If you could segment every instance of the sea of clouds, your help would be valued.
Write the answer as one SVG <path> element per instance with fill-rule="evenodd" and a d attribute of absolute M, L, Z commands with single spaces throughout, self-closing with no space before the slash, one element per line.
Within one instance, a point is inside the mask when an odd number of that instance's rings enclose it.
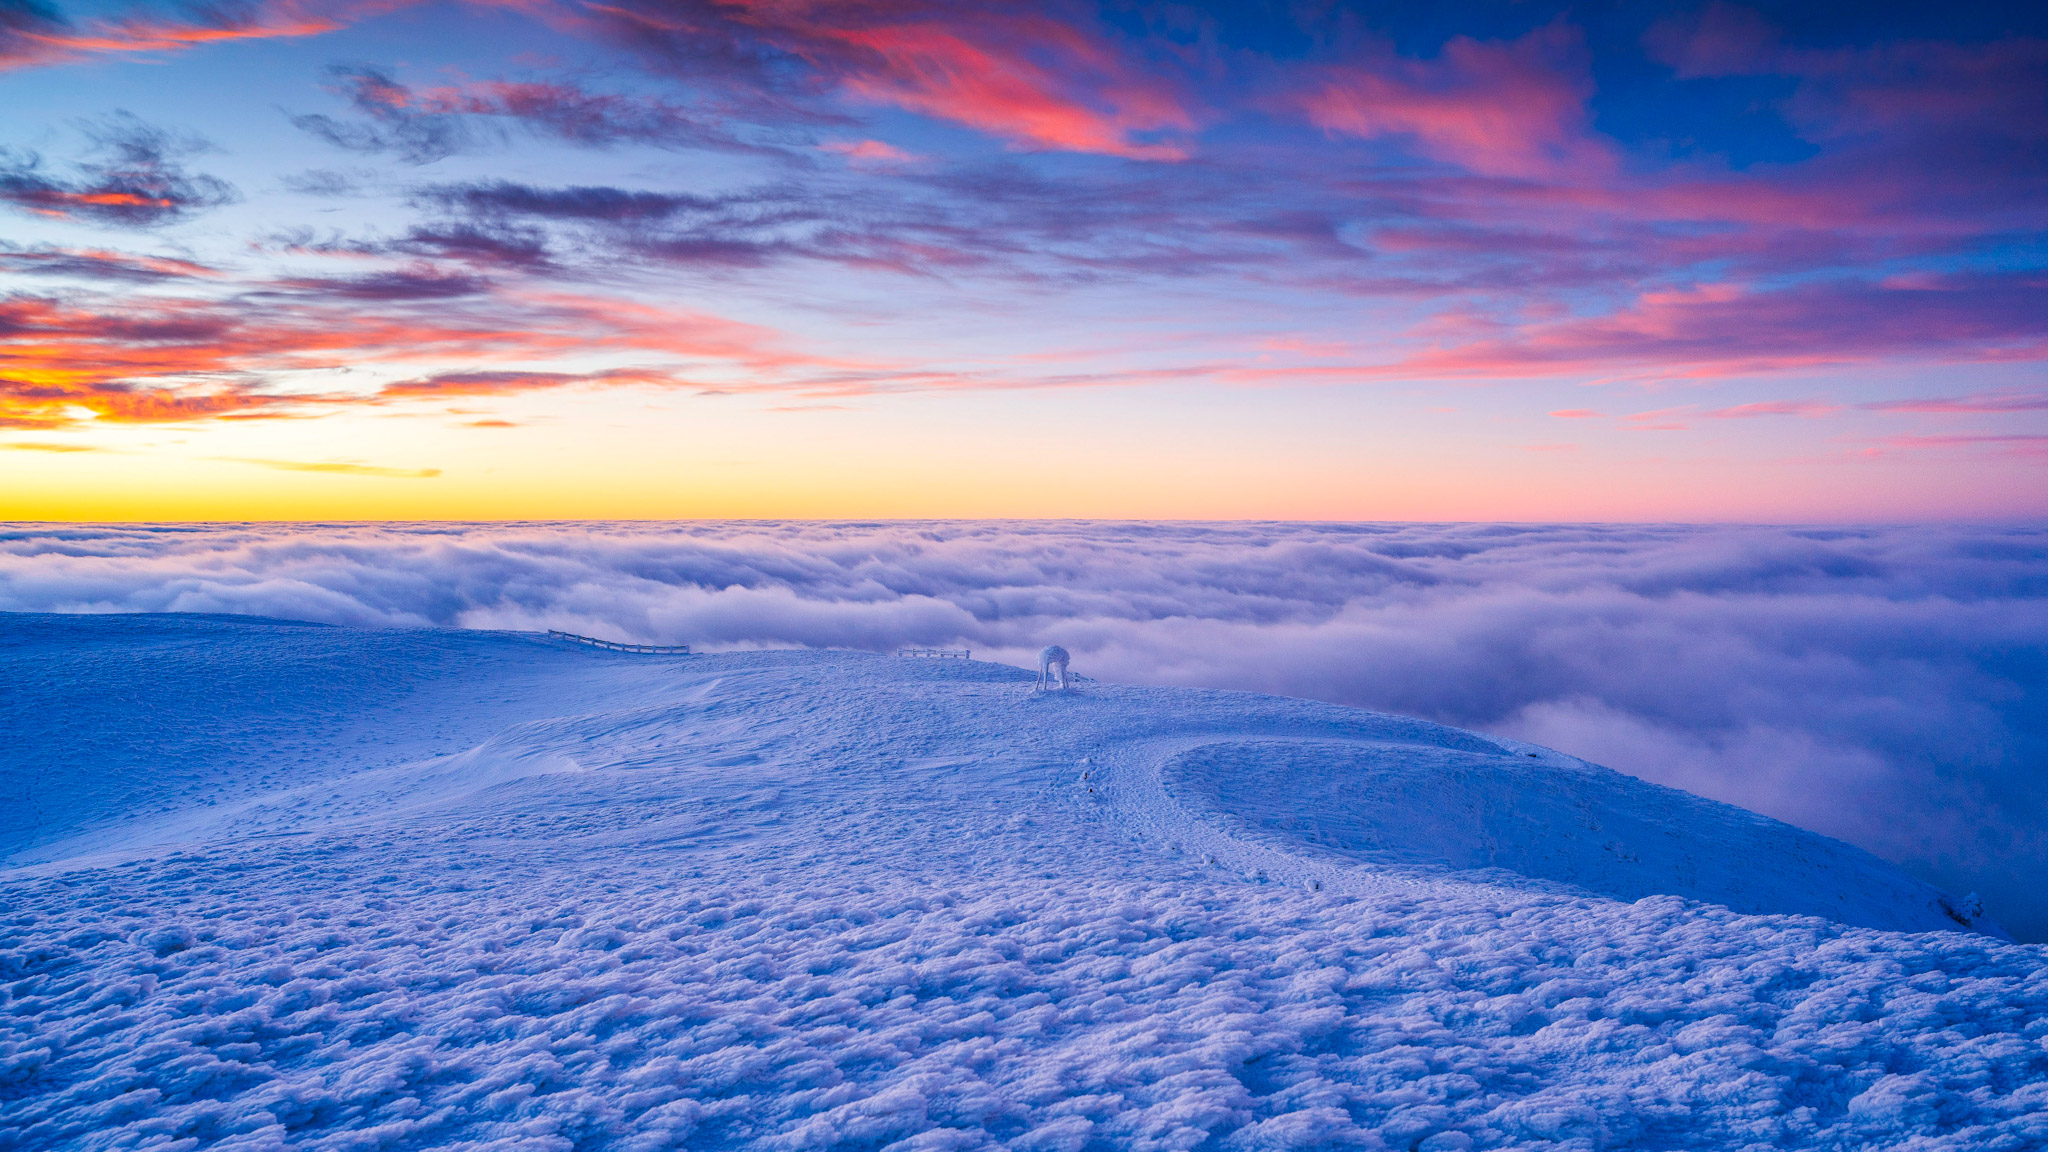
<path fill-rule="evenodd" d="M 1034 522 L 718 523 L 0 527 L 0 611 L 248 613 L 349 625 L 543 629 L 715 648 L 800 645 L 888 650 L 900 645 L 969 646 L 979 657 L 1028 664 L 1046 642 L 1071 649 L 1076 671 L 1099 679 L 1246 689 L 1365 705 L 1527 739 L 1849 840 L 1959 893 L 1973 889 L 2021 939 L 2048 939 L 2048 811 L 2048 527 L 1944 526 L 1809 529 L 1693 526 L 1220 524 Z"/>

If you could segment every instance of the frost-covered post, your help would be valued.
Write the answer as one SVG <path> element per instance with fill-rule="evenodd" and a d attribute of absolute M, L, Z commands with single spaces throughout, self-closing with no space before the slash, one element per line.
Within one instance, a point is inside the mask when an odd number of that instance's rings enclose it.
<path fill-rule="evenodd" d="M 1056 669 L 1058 689 L 1065 691 L 1071 688 L 1069 672 L 1069 654 L 1063 647 L 1052 645 L 1044 648 L 1040 654 L 1039 672 L 1034 691 L 1049 690 Z"/>

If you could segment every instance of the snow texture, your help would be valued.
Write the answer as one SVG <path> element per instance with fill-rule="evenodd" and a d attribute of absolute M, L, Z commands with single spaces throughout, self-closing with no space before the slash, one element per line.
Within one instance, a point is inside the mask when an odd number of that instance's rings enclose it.
<path fill-rule="evenodd" d="M 2048 1148 L 2048 949 L 1961 927 L 1942 894 L 1850 846 L 1513 741 L 1335 705 L 1213 691 L 1082 683 L 1074 693 L 1033 693 L 1031 671 L 988 663 L 805 651 L 633 657 L 505 633 L 359 630 L 225 617 L 0 615 L 0 780 L 11 821 L 0 834 L 0 1148 L 1011 1149 L 2000 1149 Z"/>
<path fill-rule="evenodd" d="M 891 651 L 900 646 L 957 647 L 1025 667 L 1050 639 L 1072 650 L 1076 667 L 1105 680 L 1247 689 L 1371 707 L 1519 737 L 1845 839 L 1957 893 L 1974 890 L 2021 939 L 2048 940 L 2048 808 L 2048 528 L 1939 526 L 1815 530 L 1726 526 L 1027 523 L 1007 522 L 194 526 L 0 526 L 0 611 L 234 612 L 342 624 L 566 631 L 705 649 L 801 646 Z"/>

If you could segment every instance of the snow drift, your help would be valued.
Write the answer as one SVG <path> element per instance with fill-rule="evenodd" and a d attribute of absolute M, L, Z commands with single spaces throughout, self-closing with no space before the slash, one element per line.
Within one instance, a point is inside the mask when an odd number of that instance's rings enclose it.
<path fill-rule="evenodd" d="M 1513 741 L 1329 704 L 1210 691 L 1087 684 L 1079 693 L 1032 694 L 1030 671 L 986 663 L 803 651 L 631 657 L 502 633 L 357 630 L 220 617 L 0 616 L 0 673 L 10 678 L 0 786 L 13 801 L 0 882 L 0 1143 L 28 1150 L 144 1147 L 1141 1149 L 1392 1148 L 2031 1148 L 2048 1141 L 2048 950 L 1965 929 L 1942 894 L 1847 845 Z"/>

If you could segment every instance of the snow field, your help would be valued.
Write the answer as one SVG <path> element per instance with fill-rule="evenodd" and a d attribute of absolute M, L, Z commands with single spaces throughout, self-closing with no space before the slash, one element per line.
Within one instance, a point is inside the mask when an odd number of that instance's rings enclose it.
<path fill-rule="evenodd" d="M 899 878 L 801 891 L 706 878 L 606 892 L 603 880 L 369 898 L 345 859 L 246 874 L 233 854 L 183 858 L 22 891 L 6 936 L 5 1138 L 15 1148 L 885 1148 L 1862 1148 L 2033 1149 L 2048 1139 L 2048 973 L 2038 952 L 1957 934 L 1902 936 L 1712 911 L 1661 896 L 1633 904 L 1524 898 L 1491 908 L 1435 900 L 1375 903 L 1232 883 L 999 879 L 965 892 Z M 221 868 L 243 876 L 231 900 L 207 892 Z M 433 879 L 386 873 L 385 887 L 410 892 Z"/>
<path fill-rule="evenodd" d="M 0 883 L 0 1148 L 67 1149 L 1110 1149 L 2034 1149 L 2048 1147 L 2048 950 L 1963 931 L 1885 932 L 1771 906 L 1817 884 L 1867 917 L 1921 917 L 1929 890 L 1846 846 L 1528 748 L 1401 718 L 1260 696 L 1106 686 L 1033 698 L 1029 672 L 999 666 L 794 652 L 658 659 L 555 649 L 518 636 L 303 629 L 208 618 L 0 619 L 0 659 L 86 645 L 134 657 L 180 633 L 215 665 L 265 668 L 280 730 L 339 734 L 284 761 L 193 733 L 232 731 L 241 702 L 190 685 L 190 706 L 139 712 L 102 660 L 64 713 L 5 748 L 0 784 L 35 795 L 68 732 L 97 731 L 104 773 L 148 800 L 130 820 L 57 803 L 32 833 L 17 832 Z M 1511 804 L 1487 810 L 1494 863 L 1479 872 L 1422 839 L 1392 845 L 1405 766 L 1436 765 L 1456 785 L 1467 757 L 1490 779 L 1523 772 L 1538 797 L 1590 778 L 1603 820 L 1640 819 L 1682 856 L 1771 851 L 1809 866 L 1794 885 L 1753 885 L 1754 916 L 1700 900 L 1654 851 L 1620 862 L 1606 827 L 1563 855 L 1516 840 Z M 1501 864 L 1587 860 L 1664 892 L 1627 900 Z M 317 690 L 338 659 L 381 685 L 369 705 Z M 174 787 L 152 785 L 153 748 L 176 750 Z M 106 794 L 63 779 L 48 796 Z M 1562 826 L 1539 804 L 1531 836 Z M 1199 830 L 1216 851 L 1165 835 Z"/>

